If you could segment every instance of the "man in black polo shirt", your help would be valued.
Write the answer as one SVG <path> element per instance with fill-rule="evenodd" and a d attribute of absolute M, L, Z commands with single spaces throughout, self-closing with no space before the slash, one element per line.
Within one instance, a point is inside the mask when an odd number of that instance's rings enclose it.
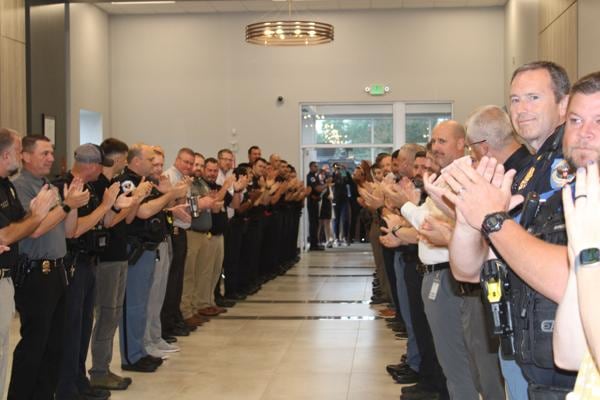
<path fill-rule="evenodd" d="M 4 393 L 4 386 L 7 369 L 9 341 L 9 330 L 14 310 L 14 291 L 11 273 L 16 269 L 18 262 L 18 241 L 34 232 L 47 215 L 51 205 L 55 203 L 55 196 L 47 187 L 42 189 L 31 205 L 31 212 L 26 218 L 26 212 L 17 197 L 16 191 L 8 177 L 16 172 L 20 165 L 21 140 L 17 133 L 8 129 L 0 128 L 0 243 L 0 297 L 0 398 Z"/>
<path fill-rule="evenodd" d="M 114 336 L 122 315 L 128 264 L 127 241 L 127 220 L 130 215 L 134 214 L 139 204 L 151 189 L 151 182 L 146 182 L 136 188 L 132 197 L 133 202 L 130 207 L 119 209 L 112 207 L 115 214 L 110 223 L 105 224 L 109 234 L 108 244 L 103 252 L 99 256 L 99 262 L 96 272 L 95 322 L 91 343 L 92 367 L 89 372 L 92 386 L 112 390 L 122 390 L 127 388 L 131 382 L 131 378 L 123 378 L 110 371 L 109 367 L 112 357 Z M 113 160 L 113 165 L 109 167 L 104 166 L 100 175 L 92 185 L 97 193 L 102 193 L 111 186 L 111 183 L 117 175 L 121 173 L 127 162 L 128 145 L 117 139 L 109 138 L 102 142 L 100 146 L 107 158 Z"/>
<path fill-rule="evenodd" d="M 85 205 L 89 200 L 89 193 L 83 190 L 83 183 L 78 180 L 59 189 L 51 185 L 45 177 L 49 174 L 54 160 L 53 146 L 45 136 L 25 136 L 22 141 L 22 149 L 23 169 L 13 182 L 22 205 L 27 210 L 36 194 L 46 185 L 52 188 L 57 205 L 31 235 L 20 242 L 19 252 L 27 261 L 18 275 L 19 285 L 16 292 L 15 300 L 20 316 L 22 337 L 15 350 L 8 398 L 12 400 L 27 398 L 51 398 L 56 388 L 58 377 L 58 367 L 63 345 L 62 338 L 65 313 L 65 296 L 67 281 L 64 258 L 67 252 L 65 234 L 72 235 L 77 223 L 77 208 Z M 64 199 L 61 205 L 57 191 L 63 190 Z"/>
<path fill-rule="evenodd" d="M 318 174 L 318 166 L 317 162 L 313 161 L 309 164 L 310 171 L 307 175 L 307 186 L 311 187 L 311 192 L 307 200 L 307 206 L 309 221 L 309 235 L 310 249 L 311 251 L 320 250 L 324 250 L 324 247 L 319 245 L 318 234 L 318 227 L 319 205 L 321 193 L 324 189 L 324 185 L 320 180 Z"/>
<path fill-rule="evenodd" d="M 111 395 L 107 390 L 92 388 L 86 374 L 85 364 L 92 332 L 94 303 L 95 299 L 95 272 L 97 264 L 97 257 L 105 248 L 110 238 L 104 224 L 109 223 L 116 213 L 112 210 L 119 194 L 119 185 L 114 183 L 102 193 L 98 193 L 90 183 L 97 180 L 102 171 L 102 166 L 112 166 L 114 161 L 106 158 L 99 146 L 90 143 L 79 146 L 75 151 L 73 168 L 66 175 L 54 181 L 57 186 L 69 185 L 77 178 L 83 182 L 90 195 L 90 200 L 87 205 L 79 208 L 75 231 L 72 236 L 67 233 L 67 246 L 70 259 L 69 274 L 71 278 L 66 297 L 66 311 L 65 328 L 63 336 L 63 350 L 56 396 L 57 400 L 85 397 L 105 399 Z"/>
<path fill-rule="evenodd" d="M 126 292 L 124 310 L 119 331 L 120 335 L 120 346 L 122 362 L 122 369 L 140 372 L 154 372 L 162 363 L 162 359 L 149 356 L 144 346 L 144 338 L 147 322 L 147 309 L 159 244 L 164 241 L 167 231 L 167 223 L 164 208 L 174 200 L 185 197 L 188 189 L 188 184 L 184 182 L 173 186 L 164 187 L 164 181 L 152 187 L 149 195 L 144 199 L 136 211 L 135 216 L 129 227 L 128 234 L 129 267 L 127 277 Z M 120 183 L 123 190 L 127 191 L 135 189 L 151 174 L 154 152 L 152 147 L 144 144 L 136 144 L 130 147 L 127 159 L 128 164 L 123 173 L 117 179 Z"/>

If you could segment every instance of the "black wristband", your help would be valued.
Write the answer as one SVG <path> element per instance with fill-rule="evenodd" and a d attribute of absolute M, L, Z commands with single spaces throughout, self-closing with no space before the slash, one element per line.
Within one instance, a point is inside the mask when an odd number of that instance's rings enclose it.
<path fill-rule="evenodd" d="M 62 207 L 63 211 L 67 214 L 71 211 L 71 207 L 64 203 L 63 203 Z"/>

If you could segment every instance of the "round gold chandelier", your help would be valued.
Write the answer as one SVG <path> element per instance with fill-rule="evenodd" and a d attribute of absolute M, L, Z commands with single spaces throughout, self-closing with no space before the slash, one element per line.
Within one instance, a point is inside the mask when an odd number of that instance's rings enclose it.
<path fill-rule="evenodd" d="M 257 22 L 246 26 L 246 42 L 259 45 L 270 46 L 302 46 L 323 44 L 333 41 L 334 37 L 334 28 L 331 24 L 315 21 L 266 21 L 264 22 Z"/>
<path fill-rule="evenodd" d="M 292 20 L 292 0 L 288 0 L 288 20 L 279 20 L 263 21 L 250 24 L 246 26 L 246 42 L 259 45 L 268 46 L 303 46 L 324 44 L 333 41 L 334 37 L 334 27 L 330 24 L 318 21 L 296 20 Z"/>

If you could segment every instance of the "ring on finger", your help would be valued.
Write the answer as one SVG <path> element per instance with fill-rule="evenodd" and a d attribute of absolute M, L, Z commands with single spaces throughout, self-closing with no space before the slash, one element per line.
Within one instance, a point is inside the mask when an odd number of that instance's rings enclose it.
<path fill-rule="evenodd" d="M 587 198 L 587 194 L 579 194 L 581 195 L 577 195 L 575 198 L 575 201 L 581 198 Z"/>

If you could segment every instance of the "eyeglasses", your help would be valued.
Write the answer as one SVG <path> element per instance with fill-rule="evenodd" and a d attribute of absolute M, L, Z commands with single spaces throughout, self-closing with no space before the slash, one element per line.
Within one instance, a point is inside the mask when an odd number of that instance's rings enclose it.
<path fill-rule="evenodd" d="M 470 152 L 472 152 L 473 148 L 473 146 L 484 143 L 488 140 L 483 140 L 477 141 L 470 144 L 466 144 L 466 149 Z"/>

